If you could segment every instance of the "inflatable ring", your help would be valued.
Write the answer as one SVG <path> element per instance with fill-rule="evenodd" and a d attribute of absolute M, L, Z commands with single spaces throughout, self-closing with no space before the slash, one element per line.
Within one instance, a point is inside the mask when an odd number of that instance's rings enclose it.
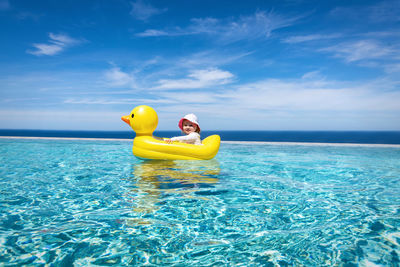
<path fill-rule="evenodd" d="M 133 141 L 133 146 L 132 150 L 134 155 L 139 158 L 150 159 L 184 160 L 208 160 L 213 158 L 218 152 L 220 144 L 220 135 L 212 135 L 202 140 L 202 145 L 196 145 L 183 143 L 176 141 L 170 144 L 166 143 L 163 138 L 155 137 L 154 138 L 153 133 L 158 124 L 158 116 L 154 109 L 145 105 L 134 107 L 129 116 L 122 116 L 121 119 L 125 122 L 130 125 L 132 129 L 136 132 L 136 136 Z"/>

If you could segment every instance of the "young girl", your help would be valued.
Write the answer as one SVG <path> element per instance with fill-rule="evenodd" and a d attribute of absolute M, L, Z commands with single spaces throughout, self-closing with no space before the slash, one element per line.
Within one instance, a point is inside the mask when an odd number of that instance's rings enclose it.
<path fill-rule="evenodd" d="M 200 129 L 197 117 L 195 114 L 188 114 L 182 118 L 179 122 L 178 125 L 179 127 L 182 131 L 182 133 L 186 134 L 185 136 L 173 137 L 169 139 L 164 140 L 168 143 L 172 143 L 173 141 L 177 141 L 190 144 L 201 145 L 200 134 Z"/>

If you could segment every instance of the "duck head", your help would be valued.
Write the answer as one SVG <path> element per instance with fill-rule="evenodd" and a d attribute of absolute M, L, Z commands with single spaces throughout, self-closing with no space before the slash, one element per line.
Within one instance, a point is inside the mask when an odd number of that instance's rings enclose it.
<path fill-rule="evenodd" d="M 129 125 L 135 131 L 137 135 L 152 135 L 158 124 L 158 117 L 156 111 L 152 108 L 145 105 L 141 105 L 134 108 L 131 112 L 129 116 L 122 116 L 121 119 Z"/>

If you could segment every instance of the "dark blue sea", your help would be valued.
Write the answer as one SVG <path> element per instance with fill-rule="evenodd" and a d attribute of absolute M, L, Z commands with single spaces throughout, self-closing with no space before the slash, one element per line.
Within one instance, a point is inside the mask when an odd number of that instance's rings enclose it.
<path fill-rule="evenodd" d="M 251 141 L 274 142 L 300 142 L 323 143 L 349 143 L 372 144 L 400 144 L 400 131 L 202 131 L 201 136 L 204 138 L 213 134 L 220 134 L 222 141 Z M 100 138 L 133 139 L 136 134 L 132 131 L 87 131 L 41 130 L 22 130 L 0 129 L 0 136 L 40 137 Z M 169 137 L 181 135 L 179 131 L 156 131 L 153 135 L 161 137 Z"/>

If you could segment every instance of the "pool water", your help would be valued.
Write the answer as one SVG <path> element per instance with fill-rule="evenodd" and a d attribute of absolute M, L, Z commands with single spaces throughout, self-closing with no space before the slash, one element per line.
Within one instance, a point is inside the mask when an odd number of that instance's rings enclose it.
<path fill-rule="evenodd" d="M 131 152 L 131 143 L 126 141 L 0 139 L 0 265 L 47 265 L 104 266 L 108 265 L 189 266 L 279 266 L 296 265 L 319 266 L 353 266 L 357 265 L 400 266 L 400 147 L 286 145 L 223 143 L 216 159 L 208 161 L 145 161 L 135 158 Z"/>

